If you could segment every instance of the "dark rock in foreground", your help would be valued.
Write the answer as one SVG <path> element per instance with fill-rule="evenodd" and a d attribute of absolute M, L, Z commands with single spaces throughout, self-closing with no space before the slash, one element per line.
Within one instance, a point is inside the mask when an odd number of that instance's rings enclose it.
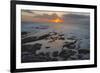
<path fill-rule="evenodd" d="M 76 52 L 72 50 L 62 50 L 60 54 L 58 55 L 65 60 L 66 60 L 72 56 L 75 55 Z"/>
<path fill-rule="evenodd" d="M 21 49 L 22 47 L 21 52 L 21 61 L 22 63 L 31 62 L 43 62 L 56 61 L 75 60 L 86 60 L 90 59 L 90 49 L 86 48 L 88 49 L 80 49 L 80 45 L 81 44 L 75 44 L 80 41 L 76 38 L 77 37 L 72 36 L 65 39 L 64 34 L 61 34 L 60 32 L 60 34 L 56 32 L 50 32 L 50 33 L 43 35 L 41 35 L 38 37 L 39 36 L 35 37 L 37 36 L 31 37 L 33 36 L 29 37 L 25 37 L 27 38 L 24 37 L 24 39 L 22 39 L 22 44 Z M 52 49 L 56 49 L 55 48 L 51 49 L 53 45 L 55 47 L 56 44 L 50 44 L 56 42 L 56 43 L 60 43 L 55 41 L 58 40 L 59 40 L 63 43 L 60 44 L 63 44 L 60 49 L 60 51 L 58 51 L 59 48 L 56 50 L 55 51 Z M 40 40 L 44 40 L 47 41 L 48 39 L 48 42 L 46 42 L 46 45 L 41 42 L 40 41 Z M 43 52 L 43 50 L 40 49 L 43 49 L 42 47 L 44 47 L 44 48 L 46 51 L 47 52 Z M 53 51 L 54 52 L 49 52 L 50 50 L 53 50 Z M 22 33 L 22 35 L 26 34 L 28 33 Z M 37 51 L 41 51 L 40 50 L 42 51 L 38 53 L 37 52 Z M 36 42 L 37 40 L 38 42 L 38 43 Z M 49 50 L 49 51 L 46 50 L 50 49 Z M 29 43 L 32 42 L 31 44 Z M 32 43 L 35 42 L 37 43 Z M 77 47 L 78 45 L 79 47 Z M 48 45 L 49 44 L 51 45 Z"/>

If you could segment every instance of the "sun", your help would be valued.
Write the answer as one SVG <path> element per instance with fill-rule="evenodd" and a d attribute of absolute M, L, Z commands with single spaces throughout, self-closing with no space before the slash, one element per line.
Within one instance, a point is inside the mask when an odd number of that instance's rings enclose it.
<path fill-rule="evenodd" d="M 59 23 L 65 22 L 63 20 L 59 18 L 55 18 L 55 19 L 50 20 L 50 22 Z"/>

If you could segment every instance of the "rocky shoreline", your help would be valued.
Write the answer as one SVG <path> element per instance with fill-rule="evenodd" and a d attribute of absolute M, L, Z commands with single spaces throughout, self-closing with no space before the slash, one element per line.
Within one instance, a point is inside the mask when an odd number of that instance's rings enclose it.
<path fill-rule="evenodd" d="M 36 36 L 31 35 L 33 36 L 28 36 L 28 33 L 24 33 L 26 32 L 22 33 L 22 37 L 21 42 L 22 46 L 21 47 L 21 61 L 22 63 L 31 62 L 44 62 L 55 61 L 76 60 L 86 60 L 90 59 L 90 49 L 88 48 L 80 48 L 81 43 L 80 40 L 81 39 L 76 38 L 78 37 L 72 36 L 68 37 L 63 34 L 64 33 L 53 32 L 49 32 L 45 34 L 37 36 L 35 35 Z"/>

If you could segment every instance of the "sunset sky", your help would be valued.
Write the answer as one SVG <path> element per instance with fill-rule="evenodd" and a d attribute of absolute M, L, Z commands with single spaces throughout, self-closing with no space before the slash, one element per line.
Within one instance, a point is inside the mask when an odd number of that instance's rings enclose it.
<path fill-rule="evenodd" d="M 54 11 L 41 11 L 27 10 L 21 10 L 21 21 L 24 22 L 39 22 L 43 23 L 56 22 L 60 22 L 58 23 L 62 22 L 62 23 L 77 24 L 84 23 L 89 24 L 89 18 L 90 20 L 89 13 L 84 13 L 80 12 L 82 13 L 70 12 L 62 12 L 56 11 L 58 12 Z"/>

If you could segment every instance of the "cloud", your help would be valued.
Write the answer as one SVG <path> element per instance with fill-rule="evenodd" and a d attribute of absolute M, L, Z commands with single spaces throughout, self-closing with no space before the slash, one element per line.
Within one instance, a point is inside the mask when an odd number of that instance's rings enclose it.
<path fill-rule="evenodd" d="M 21 14 L 21 18 L 22 22 L 47 22 L 51 20 L 52 19 L 59 17 L 56 13 L 48 14 L 48 12 L 45 12 L 41 14 L 41 11 L 40 13 L 36 11 L 22 10 Z"/>
<path fill-rule="evenodd" d="M 90 22 L 90 16 L 86 14 L 86 15 L 82 13 L 80 14 L 81 13 L 77 14 L 79 13 L 71 14 L 72 13 L 63 15 L 63 20 L 64 18 L 65 23 L 74 24 L 89 24 Z"/>
<path fill-rule="evenodd" d="M 81 13 L 75 12 L 65 12 L 67 13 L 63 12 L 56 12 L 44 11 L 40 11 L 26 10 L 21 10 L 21 18 L 22 22 L 44 22 L 45 23 L 52 19 L 58 18 L 62 18 L 64 21 L 64 23 L 69 24 L 90 24 L 90 18 L 89 13 L 85 13 L 79 12 Z"/>
<path fill-rule="evenodd" d="M 31 14 L 35 13 L 30 10 L 26 10 L 23 9 L 21 10 L 22 12 L 33 13 Z"/>

